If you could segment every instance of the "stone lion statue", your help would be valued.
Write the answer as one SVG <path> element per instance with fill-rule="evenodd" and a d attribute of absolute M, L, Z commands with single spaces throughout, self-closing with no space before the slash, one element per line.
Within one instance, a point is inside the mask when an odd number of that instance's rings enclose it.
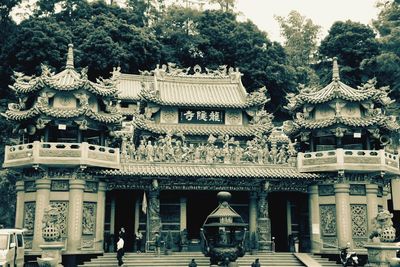
<path fill-rule="evenodd" d="M 378 238 L 380 242 L 393 242 L 395 239 L 396 230 L 393 226 L 392 217 L 393 219 L 393 214 L 386 210 L 380 210 L 377 215 L 373 220 L 373 230 L 370 234 L 369 239 Z"/>

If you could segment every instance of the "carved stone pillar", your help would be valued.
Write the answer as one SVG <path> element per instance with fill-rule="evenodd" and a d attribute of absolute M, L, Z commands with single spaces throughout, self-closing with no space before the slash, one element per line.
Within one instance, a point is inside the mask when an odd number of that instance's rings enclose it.
<path fill-rule="evenodd" d="M 105 202 L 106 198 L 105 194 L 106 188 L 106 183 L 102 182 L 99 182 L 98 186 L 97 201 L 97 208 L 96 229 L 96 242 L 96 250 L 103 250 L 104 237 L 105 209 Z"/>
<path fill-rule="evenodd" d="M 308 187 L 309 201 L 309 209 L 310 217 L 309 215 L 310 222 L 309 222 L 311 229 L 310 228 L 311 238 L 311 251 L 312 253 L 316 253 L 320 252 L 321 248 L 322 240 L 321 242 L 320 225 L 320 219 L 319 204 L 318 185 L 312 185 Z"/>
<path fill-rule="evenodd" d="M 24 194 L 25 196 L 24 189 L 24 181 L 17 181 L 16 184 L 16 195 L 17 193 L 16 202 L 15 228 L 23 228 L 24 208 Z"/>
<path fill-rule="evenodd" d="M 159 191 L 158 182 L 155 178 L 152 182 L 152 184 L 151 188 L 149 192 L 148 217 L 149 219 L 148 232 L 149 230 L 149 240 L 153 240 L 156 232 L 160 233 L 161 231 L 161 225 L 160 208 Z"/>
<path fill-rule="evenodd" d="M 266 250 L 270 251 L 272 249 L 271 242 L 271 225 L 268 212 L 268 199 L 267 201 L 268 194 L 266 190 L 263 190 L 263 191 L 259 193 L 258 210 L 258 218 L 257 223 L 259 243 L 259 249 L 264 251 Z"/>
<path fill-rule="evenodd" d="M 51 181 L 48 179 L 37 179 L 36 182 L 36 204 L 35 213 L 34 232 L 32 244 L 32 249 L 38 251 L 36 250 L 41 250 L 39 246 L 43 244 L 44 242 L 42 235 L 42 222 L 44 210 L 49 204 Z"/>
<path fill-rule="evenodd" d="M 337 231 L 338 247 L 345 247 L 348 242 L 352 243 L 351 217 L 350 210 L 350 198 L 349 194 L 350 190 L 350 185 L 345 183 L 339 183 L 334 185 L 335 191 L 336 213 Z"/>
<path fill-rule="evenodd" d="M 370 233 L 371 232 L 373 227 L 372 223 L 373 219 L 377 216 L 378 210 L 378 200 L 377 196 L 378 192 L 378 185 L 374 184 L 366 184 L 366 188 L 367 208 L 367 215 L 368 229 L 368 233 Z"/>
<path fill-rule="evenodd" d="M 252 234 L 256 232 L 257 230 L 257 193 L 255 192 L 250 192 L 249 203 L 249 227 L 250 239 L 252 235 Z"/>
<path fill-rule="evenodd" d="M 391 196 L 393 203 L 393 210 L 398 211 L 400 210 L 400 177 L 396 177 L 396 178 L 391 180 Z"/>
<path fill-rule="evenodd" d="M 68 252 L 75 252 L 79 251 L 81 247 L 82 227 L 83 205 L 83 195 L 85 184 L 85 180 L 74 179 L 69 181 L 69 201 L 68 224 L 68 231 L 67 248 Z"/>
<path fill-rule="evenodd" d="M 183 231 L 185 228 L 187 231 L 187 198 L 185 197 L 181 197 L 180 200 L 180 231 Z"/>

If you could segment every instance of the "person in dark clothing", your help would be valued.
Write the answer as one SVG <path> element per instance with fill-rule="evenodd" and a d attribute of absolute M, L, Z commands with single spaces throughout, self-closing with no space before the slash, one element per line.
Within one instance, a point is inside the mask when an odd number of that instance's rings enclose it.
<path fill-rule="evenodd" d="M 137 254 L 138 253 L 142 252 L 141 251 L 143 237 L 142 233 L 138 230 L 135 235 L 136 245 Z"/>
<path fill-rule="evenodd" d="M 251 267 L 261 267 L 261 265 L 258 258 L 251 264 Z"/>
<path fill-rule="evenodd" d="M 188 266 L 189 267 L 197 267 L 197 262 L 196 264 L 195 259 L 192 259 Z"/>
<path fill-rule="evenodd" d="M 155 240 L 154 238 L 155 246 L 155 253 L 158 258 L 160 255 L 161 239 L 161 238 L 158 232 L 156 232 L 155 235 Z"/>
<path fill-rule="evenodd" d="M 118 266 L 122 266 L 123 264 L 123 260 L 122 260 L 124 248 L 124 241 L 120 235 L 119 240 L 117 243 L 117 254 Z"/>

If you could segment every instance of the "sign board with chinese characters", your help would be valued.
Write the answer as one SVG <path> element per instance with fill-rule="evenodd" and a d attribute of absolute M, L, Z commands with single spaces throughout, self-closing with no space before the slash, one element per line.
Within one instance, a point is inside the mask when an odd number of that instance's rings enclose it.
<path fill-rule="evenodd" d="M 224 124 L 225 120 L 225 111 L 223 110 L 210 110 L 188 109 L 179 109 L 179 123 L 183 123 L 204 124 Z"/>

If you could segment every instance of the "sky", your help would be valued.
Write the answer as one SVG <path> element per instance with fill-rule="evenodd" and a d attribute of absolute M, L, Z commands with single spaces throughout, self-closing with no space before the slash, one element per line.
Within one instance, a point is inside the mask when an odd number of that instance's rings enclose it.
<path fill-rule="evenodd" d="M 241 19 L 250 19 L 254 23 L 262 30 L 267 32 L 269 37 L 273 41 L 277 41 L 282 42 L 279 26 L 274 17 L 274 15 L 286 17 L 291 10 L 296 10 L 302 15 L 312 20 L 314 24 L 320 25 L 322 27 L 319 39 L 323 39 L 328 34 L 328 30 L 335 21 L 343 21 L 350 20 L 366 24 L 371 24 L 372 19 L 376 19 L 379 11 L 375 6 L 377 0 L 237 0 L 236 5 L 237 11 L 242 12 Z"/>

